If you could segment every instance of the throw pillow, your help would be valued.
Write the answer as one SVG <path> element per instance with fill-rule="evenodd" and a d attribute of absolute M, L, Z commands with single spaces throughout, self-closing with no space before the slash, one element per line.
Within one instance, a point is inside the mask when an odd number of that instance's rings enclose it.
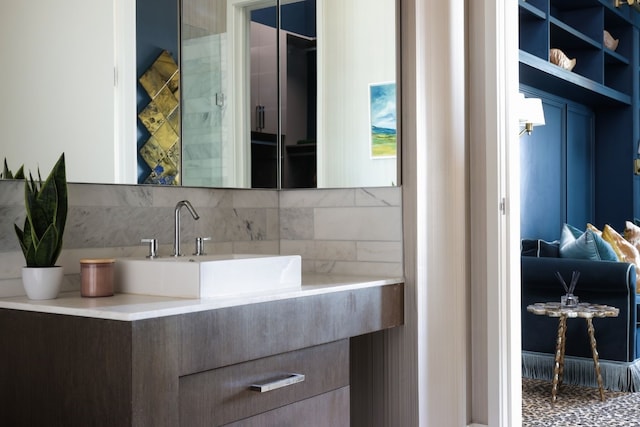
<path fill-rule="evenodd" d="M 521 256 L 546 257 L 559 257 L 559 240 L 549 242 L 539 239 L 523 239 L 521 242 Z"/>
<path fill-rule="evenodd" d="M 636 225 L 635 223 L 630 221 L 625 221 L 625 229 L 623 233 L 626 240 L 634 246 L 640 251 L 640 226 Z"/>
<path fill-rule="evenodd" d="M 561 234 L 560 245 L 560 257 L 595 260 L 614 261 L 618 261 L 616 254 L 610 244 L 592 230 L 588 229 L 584 232 L 568 224 L 564 224 Z"/>
<path fill-rule="evenodd" d="M 609 243 L 610 243 L 617 255 L 620 261 L 630 263 L 636 265 L 636 272 L 640 272 L 640 251 L 612 228 L 608 225 L 605 225 L 602 234 L 603 239 Z M 638 290 L 640 283 L 640 274 L 636 274 L 636 290 Z"/>
<path fill-rule="evenodd" d="M 591 230 L 595 233 L 600 236 L 602 236 L 602 231 L 601 231 L 596 227 L 590 223 L 587 223 L 587 229 L 589 230 Z"/>
<path fill-rule="evenodd" d="M 605 225 L 602 234 L 603 239 L 610 244 L 621 262 L 636 263 L 636 259 L 640 259 L 640 253 L 636 247 L 626 240 L 609 225 Z"/>

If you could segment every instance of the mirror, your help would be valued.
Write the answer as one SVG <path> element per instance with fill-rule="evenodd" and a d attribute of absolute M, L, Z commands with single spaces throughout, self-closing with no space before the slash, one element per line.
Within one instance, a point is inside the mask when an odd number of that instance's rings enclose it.
<path fill-rule="evenodd" d="M 316 35 L 283 25 L 280 35 L 280 96 L 277 102 L 281 109 L 279 132 L 256 126 L 256 108 L 251 81 L 251 17 L 253 10 L 273 8 L 272 4 L 247 0 L 182 0 L 182 23 L 178 25 L 178 0 L 171 0 L 169 8 L 154 1 L 138 0 L 138 17 L 159 25 L 163 34 L 182 28 L 182 46 L 157 46 L 156 56 L 164 49 L 181 51 L 182 95 L 185 99 L 190 86 L 187 65 L 188 44 L 218 36 L 220 42 L 203 46 L 208 56 L 199 58 L 200 64 L 227 70 L 221 89 L 197 100 L 212 109 L 198 112 L 200 119 L 213 120 L 213 107 L 221 109 L 219 136 L 200 136 L 201 146 L 189 146 L 193 110 L 185 102 L 182 107 L 183 185 L 226 187 L 275 187 L 281 188 L 379 186 L 397 185 L 397 160 L 393 152 L 372 151 L 395 137 L 395 115 L 385 114 L 395 99 L 396 43 L 395 0 L 316 0 Z M 50 168 L 61 150 L 67 154 L 68 179 L 73 182 L 130 183 L 132 168 L 119 161 L 124 157 L 131 166 L 130 151 L 113 142 L 132 140 L 136 119 L 122 118 L 134 91 L 120 88 L 133 85 L 122 79 L 132 67 L 123 60 L 115 60 L 131 40 L 122 34 L 131 15 L 113 14 L 114 5 L 127 5 L 125 0 L 101 0 L 99 7 L 76 4 L 54 8 L 44 0 L 32 0 L 11 6 L 0 22 L 11 37 L 3 37 L 1 42 L 7 65 L 0 72 L 3 81 L 10 81 L 4 104 L 12 107 L 1 119 L 6 133 L 3 154 L 12 169 L 24 163 L 27 169 Z M 285 25 L 287 9 L 310 8 L 306 1 L 282 1 L 281 22 Z M 222 152 L 219 162 L 205 160 L 205 152 Z M 203 163 L 223 173 L 210 180 Z M 296 83 L 283 76 L 288 69 L 298 73 Z M 317 60 L 316 80 L 313 84 L 309 64 Z M 118 63 L 115 96 L 113 88 L 113 63 Z M 217 138 L 221 143 L 216 149 L 203 144 Z M 291 94 L 313 93 L 315 83 L 316 99 Z M 162 16 L 166 11 L 175 12 L 175 20 Z M 305 87 L 296 86 L 302 75 L 307 79 Z M 259 173 L 267 177 L 253 182 Z M 213 63 L 216 53 L 221 62 Z"/>

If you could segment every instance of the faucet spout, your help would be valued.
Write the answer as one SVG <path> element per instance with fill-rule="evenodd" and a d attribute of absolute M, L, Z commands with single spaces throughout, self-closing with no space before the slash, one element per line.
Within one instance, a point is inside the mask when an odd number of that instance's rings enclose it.
<path fill-rule="evenodd" d="M 184 200 L 177 203 L 175 208 L 174 217 L 174 245 L 173 256 L 175 257 L 182 256 L 180 248 L 180 212 L 182 207 L 186 207 L 189 212 L 195 220 L 199 220 L 199 216 L 189 201 Z"/>

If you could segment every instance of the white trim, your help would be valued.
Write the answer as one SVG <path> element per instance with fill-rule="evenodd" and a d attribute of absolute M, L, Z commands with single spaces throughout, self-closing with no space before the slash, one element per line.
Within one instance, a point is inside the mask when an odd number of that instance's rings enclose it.
<path fill-rule="evenodd" d="M 497 6 L 501 21 L 496 27 L 497 39 L 504 41 L 498 56 L 502 58 L 499 68 L 503 76 L 502 99 L 504 109 L 498 111 L 503 120 L 502 127 L 504 134 L 501 140 L 505 154 L 501 163 L 506 179 L 505 195 L 507 201 L 505 238 L 504 245 L 505 275 L 499 283 L 500 289 L 506 295 L 501 308 L 506 315 L 500 319 L 500 329 L 505 331 L 502 345 L 506 352 L 500 365 L 501 373 L 506 379 L 500 393 L 507 406 L 504 410 L 504 426 L 520 426 L 522 422 L 521 334 L 521 293 L 520 250 L 520 142 L 517 109 L 519 93 L 519 70 L 518 37 L 518 3 L 510 0 L 499 0 Z"/>
<path fill-rule="evenodd" d="M 234 143 L 229 145 L 234 152 L 230 155 L 224 157 L 233 159 L 233 173 L 229 173 L 230 182 L 225 182 L 224 187 L 249 188 L 251 183 L 250 174 L 250 138 L 251 120 L 248 114 L 250 103 L 250 35 L 248 10 L 261 6 L 271 6 L 272 2 L 260 0 L 228 0 L 227 9 L 228 59 L 228 83 L 231 93 L 227 97 L 230 128 L 230 138 Z"/>
<path fill-rule="evenodd" d="M 118 184 L 137 184 L 137 150 L 130 147 L 137 141 L 136 73 L 136 1 L 114 0 L 114 98 L 114 182 Z"/>
<path fill-rule="evenodd" d="M 467 244 L 468 192 L 465 91 L 466 87 L 465 18 L 464 1 L 428 2 L 421 0 L 401 0 L 402 35 L 401 58 L 402 140 L 407 142 L 402 148 L 403 205 L 405 272 L 405 327 L 390 333 L 390 360 L 399 359 L 401 385 L 399 394 L 391 397 L 391 419 L 387 419 L 387 425 L 418 426 L 466 426 L 469 421 L 467 400 L 469 375 L 468 366 L 468 303 L 469 277 Z"/>
<path fill-rule="evenodd" d="M 472 341 L 472 408 L 471 419 L 493 426 L 517 426 L 521 424 L 520 329 L 520 271 L 518 250 L 519 246 L 519 145 L 517 119 L 512 108 L 518 93 L 518 78 L 517 33 L 517 3 L 509 0 L 467 2 L 470 29 L 468 50 L 470 56 L 468 101 L 470 110 L 469 128 L 474 130 L 470 135 L 471 217 L 472 264 L 471 305 L 472 317 L 470 334 Z M 503 216 L 500 211 L 501 200 L 506 201 L 506 212 Z"/>

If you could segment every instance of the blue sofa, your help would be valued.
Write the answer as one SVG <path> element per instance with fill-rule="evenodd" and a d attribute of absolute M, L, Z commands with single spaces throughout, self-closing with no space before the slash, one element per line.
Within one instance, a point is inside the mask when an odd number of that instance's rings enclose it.
<path fill-rule="evenodd" d="M 634 391 L 640 390 L 640 346 L 638 305 L 640 301 L 636 292 L 636 265 L 620 262 L 602 261 L 549 257 L 521 256 L 521 273 L 522 299 L 521 306 L 523 365 L 524 377 L 551 379 L 557 332 L 558 319 L 532 314 L 527 311 L 527 306 L 537 302 L 559 301 L 565 291 L 555 275 L 558 271 L 568 283 L 573 271 L 580 271 L 580 277 L 574 293 L 581 301 L 609 305 L 621 309 L 617 318 L 598 318 L 593 321 L 605 387 L 613 390 Z M 571 319 L 567 322 L 564 382 L 569 383 L 596 386 L 591 350 L 587 334 L 586 323 L 583 319 Z"/>

